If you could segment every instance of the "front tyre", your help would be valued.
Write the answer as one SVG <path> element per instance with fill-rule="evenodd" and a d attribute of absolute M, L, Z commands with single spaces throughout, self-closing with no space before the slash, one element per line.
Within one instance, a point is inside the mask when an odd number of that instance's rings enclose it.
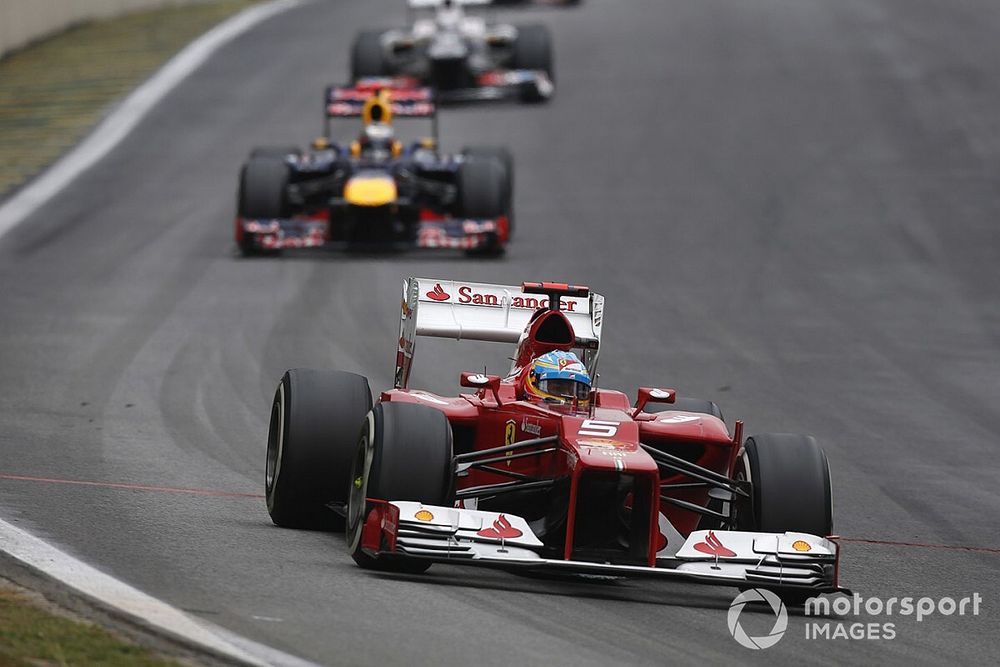
<path fill-rule="evenodd" d="M 290 212 L 286 194 L 286 190 L 290 180 L 290 169 L 284 159 L 273 155 L 253 155 L 242 169 L 240 176 L 238 199 L 238 216 L 248 219 L 272 219 L 289 217 Z"/>
<path fill-rule="evenodd" d="M 737 526 L 739 530 L 781 533 L 788 531 L 801 532 L 824 537 L 832 533 L 832 485 L 828 462 L 823 451 L 811 436 L 792 434 L 763 434 L 747 437 L 736 464 L 735 479 L 749 481 L 752 488 L 752 507 L 745 507 L 737 513 Z"/>
<path fill-rule="evenodd" d="M 443 413 L 431 407 L 408 403 L 377 403 L 368 414 L 361 429 L 351 470 L 347 514 L 347 542 L 352 558 L 362 568 L 386 571 L 417 573 L 425 571 L 431 564 L 426 561 L 387 557 L 373 558 L 361 549 L 362 530 L 368 514 L 367 498 L 395 501 L 415 501 L 428 505 L 449 506 L 453 503 L 452 472 L 453 440 L 451 426 Z"/>
<path fill-rule="evenodd" d="M 282 527 L 340 530 L 344 521 L 326 506 L 330 503 L 347 502 L 347 487 L 351 463 L 357 441 L 357 430 L 372 405 L 370 389 L 366 378 L 352 373 L 292 368 L 286 372 L 279 383 L 273 400 L 268 438 L 265 475 L 266 505 L 272 521 Z"/>

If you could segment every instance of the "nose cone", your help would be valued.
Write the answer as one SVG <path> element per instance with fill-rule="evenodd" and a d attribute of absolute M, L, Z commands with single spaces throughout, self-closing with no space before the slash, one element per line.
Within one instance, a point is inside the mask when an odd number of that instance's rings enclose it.
<path fill-rule="evenodd" d="M 458 35 L 451 33 L 444 33 L 432 42 L 428 50 L 428 55 L 431 60 L 438 61 L 452 61 L 465 59 L 468 54 L 468 48 L 462 39 Z"/>
<path fill-rule="evenodd" d="M 638 425 L 623 412 L 607 410 L 596 410 L 594 419 L 575 416 L 562 417 L 562 431 L 565 441 L 575 453 L 578 464 L 588 469 L 651 474 L 657 471 L 657 466 L 653 460 L 639 445 Z"/>
<path fill-rule="evenodd" d="M 344 198 L 349 204 L 366 207 L 375 207 L 394 203 L 397 198 L 397 190 L 395 182 L 392 178 L 383 174 L 371 175 L 362 174 L 349 179 L 345 186 L 344 193 Z"/>

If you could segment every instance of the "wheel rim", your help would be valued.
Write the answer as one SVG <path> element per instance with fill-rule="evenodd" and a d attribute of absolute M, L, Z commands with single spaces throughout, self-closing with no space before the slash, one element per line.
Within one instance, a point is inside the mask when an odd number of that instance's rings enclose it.
<path fill-rule="evenodd" d="M 349 548 L 352 553 L 359 548 L 362 531 L 365 519 L 367 491 L 371 461 L 370 442 L 372 427 L 372 416 L 370 412 L 361 433 L 357 450 L 352 466 L 347 509 L 347 534 Z"/>
<path fill-rule="evenodd" d="M 273 491 L 279 475 L 283 450 L 284 433 L 285 429 L 284 382 L 280 382 L 272 408 L 269 429 L 266 463 L 266 490 L 269 494 Z"/>
<path fill-rule="evenodd" d="M 733 476 L 734 481 L 740 482 L 743 481 L 749 483 L 751 490 L 753 482 L 750 469 L 749 460 L 745 448 L 742 448 L 737 457 L 736 469 Z M 744 530 L 747 528 L 741 524 L 745 519 L 740 513 L 740 509 L 744 503 L 736 503 L 734 495 L 731 512 L 732 516 L 732 527 L 736 530 Z M 751 505 L 753 505 L 752 497 L 751 499 Z"/>

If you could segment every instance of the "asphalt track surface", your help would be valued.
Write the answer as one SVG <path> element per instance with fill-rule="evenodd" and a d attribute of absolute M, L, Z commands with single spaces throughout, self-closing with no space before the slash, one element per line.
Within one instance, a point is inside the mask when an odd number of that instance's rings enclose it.
<path fill-rule="evenodd" d="M 997 663 L 1000 553 L 944 547 L 1000 547 L 997 436 L 1000 431 L 1000 231 L 1000 5 L 990 0 L 630 0 L 590 0 L 578 9 L 524 12 L 519 19 L 546 21 L 556 35 L 559 90 L 548 107 L 476 107 L 442 114 L 445 147 L 507 142 L 517 158 L 518 235 L 503 261 L 434 255 L 352 256 L 313 253 L 243 261 L 230 240 L 237 167 L 253 145 L 307 141 L 320 127 L 321 86 L 344 76 L 354 29 L 402 22 L 401 2 L 313 2 L 270 20 L 231 43 L 164 100 L 124 143 L 0 243 L 0 515 L 153 595 L 251 638 L 319 662 L 337 664 L 637 664 L 763 662 Z M 846 619 L 896 623 L 894 640 L 805 640 L 801 615 L 777 647 L 753 653 L 735 644 L 725 626 L 732 590 L 656 583 L 548 581 L 439 566 L 421 578 L 371 574 L 354 567 L 337 536 L 273 528 L 260 498 L 11 479 L 11 475 L 260 495 L 269 401 L 282 370 L 297 366 L 335 367 L 366 373 L 376 391 L 390 386 L 401 278 L 409 274 L 476 280 L 562 279 L 589 284 L 608 297 L 602 386 L 667 385 L 720 402 L 728 419 L 745 418 L 748 431 L 812 432 L 826 447 L 835 479 L 836 530 L 846 536 L 941 546 L 845 543 L 842 582 L 866 596 L 984 596 L 979 617 Z M 413 384 L 456 392 L 458 370 L 503 367 L 505 346 L 419 341 Z"/>

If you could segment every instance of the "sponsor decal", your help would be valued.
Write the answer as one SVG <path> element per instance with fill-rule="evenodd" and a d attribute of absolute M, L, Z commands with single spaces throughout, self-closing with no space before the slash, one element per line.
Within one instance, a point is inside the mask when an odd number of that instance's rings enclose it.
<path fill-rule="evenodd" d="M 440 283 L 437 283 L 432 290 L 427 292 L 426 295 L 429 299 L 439 302 L 448 301 L 452 296 L 443 289 Z"/>
<path fill-rule="evenodd" d="M 671 415 L 658 420 L 661 423 L 675 424 L 691 422 L 701 419 L 700 416 L 679 414 L 680 415 Z"/>
<path fill-rule="evenodd" d="M 491 528 L 485 528 L 477 532 L 478 536 L 486 538 L 501 539 L 512 539 L 520 537 L 523 535 L 522 531 L 514 527 L 504 515 L 500 515 L 494 522 Z"/>
<path fill-rule="evenodd" d="M 803 540 L 797 540 L 792 544 L 792 548 L 796 551 L 801 552 L 807 552 L 811 551 L 811 545 L 807 542 Z"/>
<path fill-rule="evenodd" d="M 423 509 L 416 512 L 414 516 L 417 520 L 427 522 L 433 521 L 434 515 L 428 510 Z"/>
<path fill-rule="evenodd" d="M 694 549 L 702 553 L 718 557 L 728 558 L 736 556 L 738 554 L 724 546 L 720 539 L 715 535 L 714 531 L 709 531 L 704 541 L 695 544 Z"/>
<path fill-rule="evenodd" d="M 504 444 L 507 446 L 513 445 L 516 441 L 516 421 L 512 419 L 507 421 L 505 425 L 505 429 Z M 505 455 L 510 458 L 513 454 L 513 451 L 508 450 Z M 508 467 L 512 466 L 509 458 L 506 463 Z"/>
<path fill-rule="evenodd" d="M 427 402 L 446 406 L 450 404 L 448 402 L 432 395 L 427 392 L 420 390 L 412 390 L 407 393 L 415 398 Z"/>
<path fill-rule="evenodd" d="M 467 304 L 498 307 L 502 306 L 502 296 L 497 294 L 478 292 L 468 285 L 458 287 L 458 303 Z M 548 297 L 520 296 L 512 296 L 510 305 L 511 309 L 522 309 L 535 310 L 548 307 Z M 561 301 L 561 309 L 570 312 L 574 312 L 577 305 L 576 300 L 565 299 Z"/>
<path fill-rule="evenodd" d="M 618 450 L 623 449 L 634 449 L 633 443 L 612 439 L 591 439 L 578 440 L 578 445 L 583 447 L 602 448 L 606 449 L 609 448 Z"/>
<path fill-rule="evenodd" d="M 558 361 L 558 370 L 562 371 L 565 370 L 572 372 L 586 373 L 586 367 L 579 360 L 566 358 L 560 358 Z"/>
<path fill-rule="evenodd" d="M 541 433 L 541 424 L 533 422 L 529 422 L 527 418 L 523 418 L 521 425 L 521 428 L 524 432 L 535 436 L 536 437 L 540 437 Z"/>

